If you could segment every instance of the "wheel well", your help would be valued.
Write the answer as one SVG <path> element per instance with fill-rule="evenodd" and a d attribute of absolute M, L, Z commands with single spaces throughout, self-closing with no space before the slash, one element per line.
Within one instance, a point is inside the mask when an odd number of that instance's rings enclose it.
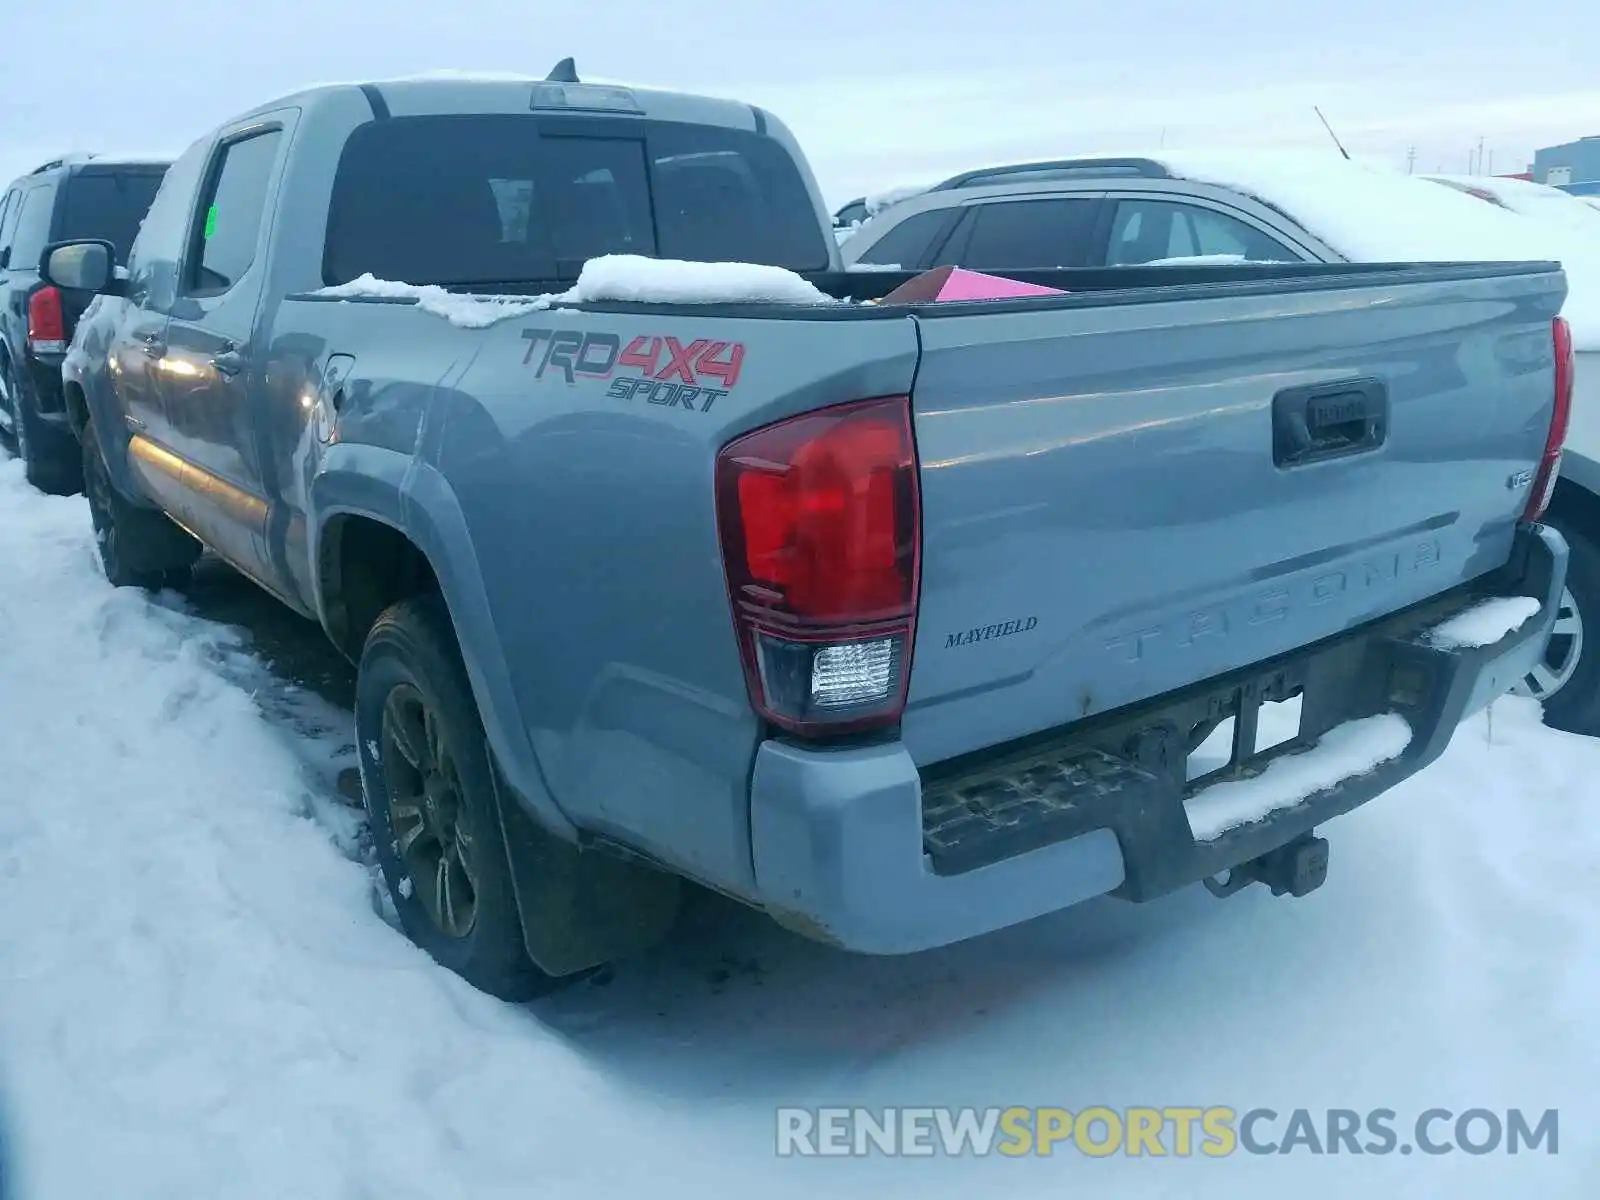
<path fill-rule="evenodd" d="M 1554 494 L 1545 519 L 1553 523 L 1568 523 L 1590 538 L 1600 541 L 1600 497 L 1568 479 L 1558 478 Z"/>
<path fill-rule="evenodd" d="M 68 383 L 63 387 L 64 398 L 70 426 L 76 436 L 81 439 L 88 423 L 88 414 L 86 396 L 80 384 Z"/>
<path fill-rule="evenodd" d="M 335 645 L 352 661 L 358 660 L 368 631 L 386 608 L 402 599 L 438 590 L 437 576 L 422 549 L 394 527 L 365 517 L 346 515 L 333 518 L 325 530 L 320 545 L 322 605 L 326 628 Z"/>

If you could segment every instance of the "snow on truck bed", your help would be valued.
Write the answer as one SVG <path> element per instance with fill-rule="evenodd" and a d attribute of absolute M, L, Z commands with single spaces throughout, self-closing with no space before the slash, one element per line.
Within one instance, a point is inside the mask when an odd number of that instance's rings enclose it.
<path fill-rule="evenodd" d="M 464 328 L 480 328 L 563 303 L 614 301 L 672 304 L 753 303 L 840 304 L 792 271 L 768 265 L 737 263 L 709 263 L 655 259 L 633 255 L 610 255 L 586 261 L 574 286 L 566 292 L 529 297 L 494 295 L 462 295 L 437 286 L 382 280 L 367 273 L 346 284 L 323 288 L 314 294 L 337 298 L 413 299 L 418 307 Z"/>
<path fill-rule="evenodd" d="M 185 612 L 180 598 L 111 590 L 97 571 L 84 501 L 41 497 L 0 454 L 0 944 L 0 1107 L 10 1194 L 23 1200 L 472 1199 L 490 1197 L 812 1200 L 1184 1197 L 1199 1200 L 1340 1200 L 1359 1195 L 1566 1200 L 1591 1195 L 1597 1157 L 1600 961 L 1599 743 L 1543 730 L 1532 701 L 1508 700 L 1466 725 L 1439 764 L 1321 832 L 1332 841 L 1330 882 L 1304 901 L 1275 900 L 1257 886 L 1223 903 L 1195 888 L 1146 906 L 1106 901 L 910 959 L 853 957 L 802 941 L 724 900 L 692 898 L 683 930 L 664 948 L 618 967 L 609 985 L 585 984 L 525 1008 L 495 1003 L 440 969 L 389 926 L 352 840 L 352 818 L 306 768 L 300 743 L 220 666 L 236 637 Z M 1559 1153 L 1200 1156 L 1134 1157 L 1089 1158 L 1062 1141 L 1050 1157 L 777 1158 L 776 1108 L 865 1105 L 1218 1106 L 1277 1110 L 1255 1133 L 1276 1143 L 1299 1108 L 1323 1131 L 1327 1108 L 1394 1109 L 1401 1138 L 1427 1108 L 1559 1111 Z"/>

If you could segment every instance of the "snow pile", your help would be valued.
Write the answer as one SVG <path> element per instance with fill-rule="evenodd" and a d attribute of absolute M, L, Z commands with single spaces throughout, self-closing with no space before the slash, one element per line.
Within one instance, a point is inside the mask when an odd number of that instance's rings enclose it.
<path fill-rule="evenodd" d="M 1211 841 L 1237 826 L 1260 821 L 1346 779 L 1366 773 L 1401 754 L 1411 742 L 1412 729 L 1400 715 L 1384 714 L 1343 723 L 1326 733 L 1312 750 L 1288 754 L 1271 761 L 1258 777 L 1213 784 L 1184 802 L 1193 835 L 1197 841 Z"/>
<path fill-rule="evenodd" d="M 608 255 L 586 261 L 574 288 L 557 299 L 570 302 L 621 301 L 675 304 L 746 303 L 831 304 L 839 303 L 790 270 L 768 265 L 724 262 L 695 262 L 651 258 L 634 255 Z"/>
<path fill-rule="evenodd" d="M 1482 647 L 1494 644 L 1538 614 L 1541 608 L 1540 600 L 1529 597 L 1500 597 L 1486 600 L 1462 612 L 1429 631 L 1428 641 L 1441 648 L 1450 649 Z"/>
<path fill-rule="evenodd" d="M 438 969 L 382 919 L 372 874 L 337 849 L 338 835 L 312 818 L 324 804 L 289 738 L 264 721 L 251 695 L 225 678 L 231 634 L 129 590 L 113 591 L 98 573 L 83 500 L 43 498 L 24 485 L 19 464 L 0 455 L 1 620 L 30 636 L 0 638 L 0 759 L 7 771 L 7 800 L 0 808 L 0 1094 L 14 1194 L 48 1200 L 94 1195 L 230 1197 L 478 1194 L 584 1170 L 571 1106 L 605 1104 L 606 1086 L 566 1047 Z M 535 1128 L 517 1133 L 554 1157 L 505 1174 L 504 1088 L 523 1072 L 553 1091 L 523 1093 L 513 1110 Z M 458 1091 L 479 1116 L 453 1128 Z"/>
<path fill-rule="evenodd" d="M 1600 350 L 1600 236 L 1586 237 L 1559 225 L 1530 219 L 1431 180 L 1407 176 L 1382 166 L 1324 156 L 1270 156 L 1229 158 L 1165 153 L 1156 156 L 1177 176 L 1232 188 L 1275 206 L 1347 258 L 1357 261 L 1420 262 L 1558 260 L 1566 270 L 1569 290 L 1563 313 L 1572 324 L 1578 350 Z"/>
<path fill-rule="evenodd" d="M 864 200 L 867 214 L 869 218 L 895 205 L 924 194 L 932 189 L 935 183 L 901 185 L 867 196 Z"/>
<path fill-rule="evenodd" d="M 1237 265 L 1248 261 L 1243 254 L 1217 253 L 1219 254 L 1176 256 L 1152 260 L 1142 265 L 1155 266 L 1198 265 Z"/>
<path fill-rule="evenodd" d="M 447 320 L 458 327 L 470 329 L 486 328 L 500 321 L 524 316 L 551 307 L 552 298 L 547 296 L 527 297 L 457 294 L 437 285 L 418 285 L 378 279 L 370 273 L 366 273 L 344 284 L 326 287 L 312 294 L 345 299 L 402 299 L 415 301 L 418 308 Z"/>

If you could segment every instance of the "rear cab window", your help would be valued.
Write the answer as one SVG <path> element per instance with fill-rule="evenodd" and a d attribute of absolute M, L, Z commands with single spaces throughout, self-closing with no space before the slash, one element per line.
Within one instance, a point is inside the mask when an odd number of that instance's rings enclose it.
<path fill-rule="evenodd" d="M 324 279 L 329 284 L 347 283 L 365 273 L 396 282 L 480 287 L 525 285 L 574 280 L 586 260 L 609 253 L 703 261 L 744 261 L 807 271 L 826 269 L 830 259 L 825 232 L 802 176 L 780 143 L 751 131 L 634 119 L 551 121 L 535 114 L 395 117 L 361 126 L 348 140 L 336 174 L 325 242 Z"/>
<path fill-rule="evenodd" d="M 133 241 L 162 181 L 164 168 L 146 167 L 122 169 L 90 167 L 74 173 L 66 182 L 53 241 L 103 239 L 115 245 L 117 264 L 125 265 Z"/>

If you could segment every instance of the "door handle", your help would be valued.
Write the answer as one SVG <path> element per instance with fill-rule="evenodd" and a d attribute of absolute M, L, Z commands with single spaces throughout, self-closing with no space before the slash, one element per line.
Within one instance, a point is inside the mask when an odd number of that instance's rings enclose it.
<path fill-rule="evenodd" d="M 211 357 L 211 364 L 221 375 L 232 376 L 243 370 L 245 364 L 243 356 L 235 349 L 230 348 L 219 351 Z"/>
<path fill-rule="evenodd" d="M 1387 385 L 1377 378 L 1356 378 L 1332 383 L 1284 389 L 1273 397 L 1272 408 L 1274 463 L 1280 467 L 1296 467 L 1375 450 L 1386 443 L 1390 409 Z"/>

